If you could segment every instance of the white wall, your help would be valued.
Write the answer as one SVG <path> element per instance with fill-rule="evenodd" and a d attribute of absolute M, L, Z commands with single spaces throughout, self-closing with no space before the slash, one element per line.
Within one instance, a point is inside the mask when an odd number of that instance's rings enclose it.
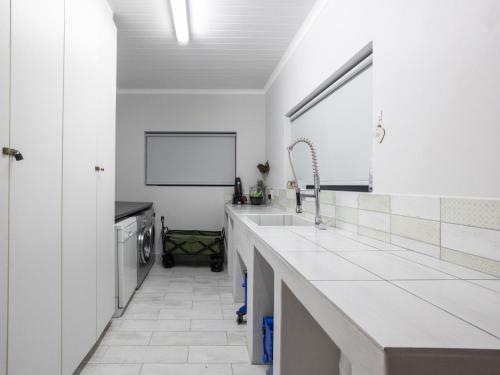
<path fill-rule="evenodd" d="M 237 131 L 237 175 L 242 178 L 245 192 L 248 192 L 248 186 L 256 183 L 259 174 L 256 165 L 264 160 L 265 148 L 264 136 L 265 132 L 264 95 L 260 94 L 120 94 L 117 103 L 117 132 L 116 199 L 128 201 L 153 201 L 157 215 L 158 230 L 160 216 L 164 214 L 169 227 L 179 229 L 194 229 L 221 230 L 223 223 L 224 187 L 166 187 L 144 186 L 144 131 Z"/>
<path fill-rule="evenodd" d="M 379 109 L 384 111 L 384 125 L 387 131 L 386 141 L 374 147 L 374 188 L 376 192 L 500 197 L 500 169 L 498 165 L 498 148 L 500 136 L 500 107 L 497 102 L 500 97 L 500 3 L 496 0 L 483 0 L 472 2 L 467 0 L 415 1 L 381 0 L 330 0 L 312 25 L 268 91 L 266 98 L 266 154 L 273 168 L 270 175 L 270 185 L 282 188 L 289 176 L 285 148 L 290 139 L 290 125 L 283 115 L 371 40 L 374 44 L 374 125 Z"/>

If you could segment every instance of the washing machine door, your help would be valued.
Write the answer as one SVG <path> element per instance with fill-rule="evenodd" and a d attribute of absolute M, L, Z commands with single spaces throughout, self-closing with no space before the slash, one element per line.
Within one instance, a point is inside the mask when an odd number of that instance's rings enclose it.
<path fill-rule="evenodd" d="M 150 226 L 145 228 L 144 228 L 138 238 L 138 259 L 140 264 L 148 264 L 151 258 L 154 247 L 154 227 Z"/>

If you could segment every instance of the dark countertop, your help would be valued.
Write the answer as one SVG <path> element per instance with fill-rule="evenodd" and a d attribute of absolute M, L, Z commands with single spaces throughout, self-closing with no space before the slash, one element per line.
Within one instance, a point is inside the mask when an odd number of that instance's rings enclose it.
<path fill-rule="evenodd" d="M 153 202 L 130 202 L 116 201 L 115 204 L 115 222 L 132 216 L 150 208 L 153 206 Z"/>

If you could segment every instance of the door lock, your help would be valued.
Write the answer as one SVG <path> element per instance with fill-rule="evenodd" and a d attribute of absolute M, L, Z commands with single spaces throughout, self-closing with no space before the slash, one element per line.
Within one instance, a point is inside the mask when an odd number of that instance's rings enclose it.
<path fill-rule="evenodd" d="M 18 150 L 6 147 L 3 147 L 2 151 L 3 155 L 12 156 L 17 160 L 15 161 L 20 161 L 24 159 L 23 156 L 19 150 L 18 152 Z"/>

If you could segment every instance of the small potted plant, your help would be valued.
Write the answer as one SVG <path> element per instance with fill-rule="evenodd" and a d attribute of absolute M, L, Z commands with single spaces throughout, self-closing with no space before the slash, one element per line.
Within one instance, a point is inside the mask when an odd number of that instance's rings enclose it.
<path fill-rule="evenodd" d="M 252 186 L 250 189 L 250 195 L 249 193 L 251 204 L 254 205 L 260 205 L 264 203 L 265 190 L 265 186 L 264 185 L 263 180 L 258 180 L 257 185 Z"/>

